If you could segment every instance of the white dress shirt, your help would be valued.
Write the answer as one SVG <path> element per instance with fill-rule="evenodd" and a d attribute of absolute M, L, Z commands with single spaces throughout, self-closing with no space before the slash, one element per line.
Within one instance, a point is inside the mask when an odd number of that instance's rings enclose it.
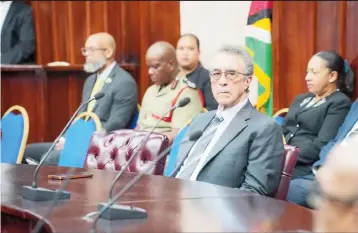
<path fill-rule="evenodd" d="M 0 4 L 0 35 L 1 37 L 2 30 L 5 20 L 6 17 L 10 8 L 12 1 L 1 1 Z"/>
<path fill-rule="evenodd" d="M 12 1 L 1 1 L 0 4 L 0 39 L 2 34 L 2 29 L 7 15 L 11 5 Z M 1 52 L 0 54 L 0 64 L 1 62 Z"/>
<path fill-rule="evenodd" d="M 190 179 L 191 180 L 195 181 L 203 166 L 209 154 L 217 142 L 219 138 L 223 135 L 226 129 L 237 114 L 247 102 L 249 98 L 246 98 L 246 99 L 237 104 L 229 109 L 224 110 L 223 111 L 221 106 L 219 106 L 216 114 L 224 119 L 218 126 L 215 133 L 201 157 L 197 167 L 196 167 L 191 176 Z M 194 151 L 197 144 L 198 140 L 194 145 L 189 153 L 188 157 L 191 156 L 192 151 Z M 203 137 L 204 135 L 205 137 L 205 131 L 204 133 Z"/>
<path fill-rule="evenodd" d="M 102 80 L 103 81 L 105 81 L 108 77 L 111 72 L 115 66 L 116 64 L 115 60 L 114 62 L 109 65 L 106 69 L 101 72 L 103 73 L 98 74 L 97 77 L 98 78 Z"/>

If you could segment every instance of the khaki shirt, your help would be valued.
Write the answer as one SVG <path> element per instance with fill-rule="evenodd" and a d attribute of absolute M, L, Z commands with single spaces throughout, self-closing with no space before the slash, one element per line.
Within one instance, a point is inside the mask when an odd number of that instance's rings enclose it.
<path fill-rule="evenodd" d="M 202 97 L 199 89 L 196 88 L 195 84 L 189 81 L 184 77 L 177 78 L 170 84 L 166 86 L 153 85 L 148 88 L 143 98 L 138 121 L 139 128 L 142 130 L 151 130 L 154 126 L 159 118 L 169 111 L 171 107 L 179 103 L 180 100 L 184 98 L 189 97 L 191 101 L 185 107 L 178 108 L 171 112 L 166 114 L 164 119 L 160 122 L 154 132 L 168 132 L 175 128 L 180 129 L 186 126 L 198 113 L 202 112 L 203 108 Z"/>

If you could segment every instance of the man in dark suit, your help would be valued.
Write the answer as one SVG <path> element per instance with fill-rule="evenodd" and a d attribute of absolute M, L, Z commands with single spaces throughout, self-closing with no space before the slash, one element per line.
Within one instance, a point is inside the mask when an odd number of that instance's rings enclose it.
<path fill-rule="evenodd" d="M 1 64 L 11 64 L 34 63 L 35 59 L 34 58 L 36 45 L 34 28 L 33 21 L 32 10 L 30 6 L 20 1 L 0 1 L 1 13 L 0 17 L 1 45 Z"/>
<path fill-rule="evenodd" d="M 307 207 L 311 207 L 307 201 L 307 197 L 310 190 L 315 183 L 315 173 L 321 166 L 325 164 L 326 159 L 329 153 L 335 145 L 345 143 L 345 140 L 355 135 L 358 135 L 358 98 L 353 104 L 337 134 L 334 139 L 333 139 L 321 149 L 319 156 L 319 160 L 314 163 L 312 169 L 312 173 L 308 175 L 292 180 L 290 184 L 288 195 L 288 201 Z"/>
<path fill-rule="evenodd" d="M 284 151 L 281 128 L 273 119 L 259 112 L 253 107 L 248 99 L 248 90 L 253 74 L 253 62 L 251 57 L 245 49 L 229 47 L 221 51 L 215 56 L 210 74 L 213 94 L 219 105 L 219 109 L 198 115 L 191 123 L 187 131 L 187 135 L 197 131 L 203 131 L 203 135 L 196 141 L 183 144 L 179 147 L 178 159 L 172 176 L 177 178 L 211 183 L 230 187 L 263 195 L 272 195 L 278 187 L 282 166 Z"/>
<path fill-rule="evenodd" d="M 105 96 L 97 101 L 93 101 L 82 108 L 80 112 L 94 112 L 99 118 L 103 128 L 107 131 L 111 131 L 125 128 L 129 125 L 131 118 L 135 112 L 138 101 L 138 91 L 136 83 L 132 76 L 119 66 L 115 59 L 116 44 L 113 37 L 107 33 L 97 33 L 92 35 L 87 39 L 85 47 L 81 50 L 86 59 L 84 66 L 85 71 L 93 74 L 87 78 L 84 85 L 82 97 L 82 102 L 85 102 L 99 92 L 104 92 Z M 30 157 L 38 162 L 41 156 L 49 149 L 52 143 L 35 143 L 27 146 L 25 152 L 25 157 Z M 65 142 L 65 138 L 61 138 L 55 149 L 49 157 L 47 164 L 57 165 L 60 153 L 63 148 Z"/>
<path fill-rule="evenodd" d="M 208 110 L 217 110 L 218 104 L 213 95 L 211 90 L 211 86 L 209 74 L 208 70 L 203 67 L 199 61 L 200 51 L 200 41 L 195 35 L 191 34 L 184 34 L 178 41 L 176 51 L 177 60 L 179 64 L 180 68 L 180 75 L 184 75 L 199 88 L 204 98 L 204 107 Z"/>

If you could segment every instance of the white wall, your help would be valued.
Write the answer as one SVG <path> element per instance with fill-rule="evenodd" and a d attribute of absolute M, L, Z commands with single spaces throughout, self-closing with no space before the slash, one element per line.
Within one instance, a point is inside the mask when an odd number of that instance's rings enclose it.
<path fill-rule="evenodd" d="M 180 22 L 181 34 L 188 33 L 192 33 L 199 37 L 201 45 L 201 61 L 204 67 L 209 64 L 211 56 L 222 46 L 226 44 L 241 45 L 245 45 L 245 30 L 251 1 L 243 1 L 239 2 L 231 1 L 214 1 L 210 2 L 188 1 L 180 1 Z M 254 104 L 256 103 L 257 83 L 255 79 L 250 88 L 250 99 Z"/>

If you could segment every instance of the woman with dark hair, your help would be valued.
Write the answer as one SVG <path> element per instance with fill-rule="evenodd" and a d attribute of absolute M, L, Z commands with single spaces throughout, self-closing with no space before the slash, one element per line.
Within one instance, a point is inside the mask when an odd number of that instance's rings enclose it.
<path fill-rule="evenodd" d="M 287 144 L 296 146 L 301 150 L 293 174 L 293 179 L 312 174 L 312 164 L 318 160 L 321 148 L 334 138 L 343 122 L 347 114 L 350 109 L 351 103 L 350 97 L 354 90 L 354 78 L 352 72 L 349 71 L 349 66 L 340 55 L 335 52 L 329 51 L 323 51 L 314 55 L 308 63 L 307 72 L 305 79 L 309 93 L 307 93 L 297 96 L 291 105 L 282 125 L 283 133 L 285 137 Z"/>

